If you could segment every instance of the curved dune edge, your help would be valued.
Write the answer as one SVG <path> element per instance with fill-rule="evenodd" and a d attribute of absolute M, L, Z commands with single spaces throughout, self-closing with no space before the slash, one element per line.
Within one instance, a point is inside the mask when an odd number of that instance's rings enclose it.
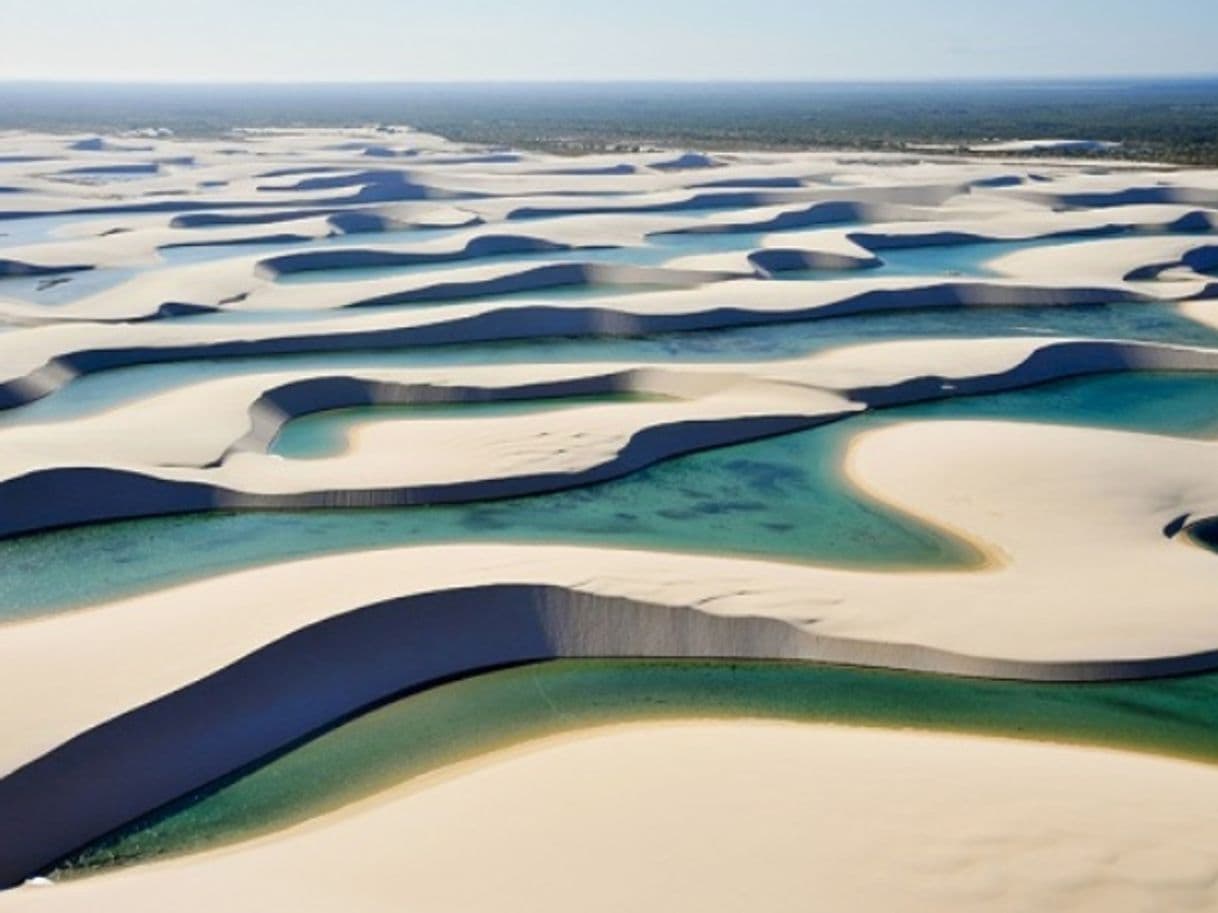
<path fill-rule="evenodd" d="M 0 664 L 23 683 L 22 698 L 0 705 L 0 725 L 24 737 L 8 746 L 10 771 L 86 729 L 201 678 L 294 631 L 360 606 L 462 587 L 512 584 L 539 586 L 636 604 L 696 608 L 724 616 L 770 619 L 826 639 L 855 645 L 840 661 L 865 664 L 873 653 L 901 649 L 977 657 L 997 670 L 1022 663 L 1038 669 L 1065 663 L 1118 674 L 1167 672 L 1162 663 L 1196 664 L 1216 646 L 1209 607 L 1218 572 L 1212 553 L 1165 538 L 1163 530 L 1180 517 L 1218 514 L 1212 442 L 1072 427 L 986 421 L 931 421 L 894 425 L 864 436 L 848 454 L 847 470 L 859 485 L 886 503 L 990 545 L 994 557 L 984 572 L 865 571 L 719 556 L 541 545 L 439 545 L 356 552 L 267 565 L 146 593 L 89 609 L 9 624 L 0 643 Z M 116 673 L 106 644 L 122 640 L 127 671 Z M 1004 481 L 1015 471 L 1024 482 L 1015 489 Z M 64 690 L 63 681 L 87 682 L 89 686 Z M 170 667 L 162 661 L 167 652 L 178 657 Z M 1135 470 L 1155 464 L 1153 477 Z"/>
<path fill-rule="evenodd" d="M 858 411 L 862 407 L 838 395 L 808 387 L 706 372 L 636 369 L 550 381 L 491 387 L 401 383 L 349 377 L 308 378 L 261 392 L 248 411 L 250 428 L 215 464 L 194 470 L 147 467 L 63 466 L 22 473 L 0 483 L 0 501 L 5 507 L 0 536 L 84 522 L 216 509 L 380 506 L 452 503 L 548 492 L 610 480 L 681 454 L 808 428 Z M 666 396 L 670 402 L 636 406 L 585 406 L 592 418 L 538 416 L 512 449 L 510 432 L 498 431 L 482 442 L 486 465 L 465 460 L 449 469 L 453 481 L 410 480 L 410 462 L 396 455 L 399 446 L 441 453 L 422 461 L 420 472 L 442 472 L 448 429 L 440 425 L 394 432 L 400 444 L 387 443 L 388 462 L 381 487 L 352 488 L 340 482 L 352 472 L 367 485 L 375 483 L 376 473 L 342 458 L 302 463 L 265 455 L 272 440 L 290 417 L 338 407 L 369 403 L 502 402 L 624 392 Z M 308 489 L 310 481 L 337 487 Z M 461 449 L 466 443 L 459 438 L 451 446 Z M 297 465 L 295 481 L 287 465 Z"/>
<path fill-rule="evenodd" d="M 362 237 L 370 245 L 357 256 L 401 256 L 403 265 L 418 257 L 463 260 L 515 250 L 580 247 L 635 246 L 658 236 L 762 234 L 762 250 L 781 238 L 796 239 L 811 252 L 869 254 L 885 249 L 1020 240 L 1140 238 L 1154 246 L 1158 235 L 1169 233 L 1201 233 L 1214 229 L 1218 216 L 1214 210 L 1181 204 L 1139 205 L 1093 210 L 1058 210 L 1012 207 L 1004 200 L 995 211 L 981 212 L 964 197 L 935 205 L 845 200 L 749 206 L 701 217 L 613 210 L 605 213 L 533 219 L 523 228 L 510 230 L 491 224 L 467 203 L 449 206 L 403 202 L 345 208 L 287 208 L 277 211 L 194 213 L 128 222 L 119 233 L 35 241 L 9 246 L 8 253 L 14 261 L 57 268 L 74 265 L 102 268 L 134 262 L 151 262 L 156 252 L 173 248 L 272 242 L 299 246 L 266 258 L 253 250 L 237 263 L 273 266 L 284 258 L 304 266 L 330 261 L 336 266 L 344 265 L 338 250 L 308 246 L 339 234 Z M 405 236 L 381 237 L 410 228 L 447 229 L 455 233 L 446 240 L 422 241 Z M 892 188 L 845 190 L 847 196 L 881 197 Z"/>
<path fill-rule="evenodd" d="M 538 253 L 552 251 L 573 251 L 584 247 L 523 235 L 495 234 L 476 235 L 459 247 L 434 251 L 413 251 L 355 247 L 324 250 L 309 250 L 276 254 L 258 261 L 255 271 L 272 279 L 284 276 L 326 270 L 337 270 L 389 266 L 406 266 L 471 260 L 479 257 L 518 253 Z"/>
<path fill-rule="evenodd" d="M 598 263 L 590 261 L 504 267 L 491 276 L 464 279 L 459 277 L 442 277 L 437 281 L 348 301 L 336 306 L 352 309 L 466 300 L 556 289 L 574 289 L 606 286 L 606 298 L 612 289 L 652 285 L 679 288 L 697 288 L 701 284 L 747 278 L 751 273 L 741 272 L 681 269 L 666 267 L 645 267 Z"/>
<path fill-rule="evenodd" d="M 297 248 L 266 255 L 253 252 L 205 264 L 161 265 L 154 271 L 56 308 L 10 304 L 0 311 L 7 319 L 31 323 L 151 320 L 224 309 L 273 310 L 285 307 L 340 308 L 370 300 L 402 303 L 450 300 L 489 294 L 502 287 L 514 291 L 599 282 L 632 281 L 623 273 L 616 281 L 612 263 L 560 275 L 521 265 L 498 271 L 477 266 L 480 259 L 502 255 L 636 247 L 652 236 L 724 234 L 739 228 L 698 222 L 678 228 L 655 221 L 661 217 L 577 216 L 531 223 L 529 232 L 506 232 L 469 213 L 454 236 L 430 242 L 391 242 L 368 246 L 308 247 L 306 242 L 332 236 L 336 225 L 381 232 L 393 224 L 388 214 L 354 212 L 323 215 L 305 212 L 295 222 L 302 235 L 271 235 L 233 228 L 191 229 L 153 228 L 9 249 L 22 262 L 52 264 L 39 269 L 149 265 L 166 249 L 299 242 Z M 991 220 L 951 218 L 951 212 L 857 204 L 818 204 L 813 210 L 843 206 L 871 218 L 902 216 L 912 222 L 876 223 L 863 231 L 844 229 L 798 230 L 800 210 L 783 210 L 755 225 L 783 233 L 763 236 L 753 250 L 715 254 L 673 254 L 667 265 L 702 270 L 704 275 L 669 276 L 670 285 L 689 285 L 743 275 L 767 276 L 786 269 L 855 270 L 882 264 L 876 253 L 892 249 L 1017 240 L 1045 242 L 1043 246 L 1001 259 L 1004 273 L 1017 280 L 1056 280 L 1061 271 L 1051 240 L 1094 240 L 1075 251 L 1070 272 L 1119 290 L 1127 283 L 1161 295 L 1170 293 L 1157 282 L 1134 281 L 1159 278 L 1154 262 L 1196 245 L 1198 234 L 1211 230 L 1218 216 L 1206 210 L 1136 206 L 1114 218 L 1097 211 L 1011 215 Z M 377 279 L 343 277 L 340 272 L 353 267 L 446 264 L 453 266 L 435 273 L 440 282 L 409 276 Z M 285 273 L 335 270 L 335 280 L 310 289 L 294 286 L 291 303 L 272 280 Z M 445 225 L 433 212 L 401 213 L 410 224 L 427 219 Z M 1197 278 L 1189 293 L 1204 294 L 1204 280 Z M 180 302 L 181 288 L 191 288 L 192 301 Z M 653 281 L 663 284 L 666 276 L 657 271 Z M 917 227 L 928 223 L 937 215 L 934 228 Z"/>
<path fill-rule="evenodd" d="M 759 276 L 758 270 L 748 263 L 694 269 L 675 266 L 640 266 L 596 261 L 593 253 L 584 261 L 539 258 L 512 263 L 479 263 L 475 257 L 459 266 L 412 275 L 352 279 L 337 275 L 332 281 L 290 284 L 279 281 L 262 259 L 244 263 L 241 259 L 156 269 L 139 275 L 108 290 L 50 311 L 37 304 L 12 304 L 0 310 L 4 319 L 33 326 L 63 326 L 144 322 L 164 323 L 180 317 L 238 312 L 273 318 L 283 311 L 326 317 L 340 312 L 389 307 L 435 308 L 478 303 L 495 296 L 579 292 L 608 299 L 649 289 L 695 290 L 703 285 Z M 357 248 L 341 248 L 307 255 L 310 261 L 339 264 L 361 252 L 371 262 L 401 258 Z M 411 255 L 422 263 L 466 260 L 461 256 L 437 253 Z M 549 250 L 576 249 L 556 242 Z M 296 275 L 314 270 L 308 267 L 293 271 Z M 253 266 L 252 277 L 241 267 Z M 148 303 L 131 307 L 143 297 Z"/>
<path fill-rule="evenodd" d="M 104 419 L 93 424 L 97 450 L 84 439 L 89 462 L 64 465 L 62 433 L 42 445 L 55 457 L 38 464 L 36 456 L 10 462 L 0 487 L 0 536 L 12 536 L 67 525 L 134 517 L 237 508 L 367 507 L 449 503 L 536 494 L 617 478 L 676 455 L 809 428 L 866 409 L 884 408 L 949 397 L 1004 391 L 1086 374 L 1138 370 L 1218 371 L 1218 350 L 1120 342 L 1032 339 L 862 346 L 797 361 L 716 371 L 651 368 L 579 376 L 579 368 L 560 368 L 555 381 L 493 387 L 417 384 L 353 377 L 308 378 L 264 390 L 247 406 L 251 429 L 235 441 L 222 441 L 192 468 L 160 466 L 130 459 L 105 459 L 109 433 Z M 600 411 L 594 435 L 575 413 L 523 425 L 519 416 L 508 423 L 523 432 L 509 447 L 510 433 L 497 424 L 496 445 L 477 466 L 466 466 L 456 455 L 412 464 L 403 457 L 382 466 L 356 453 L 325 461 L 284 461 L 264 456 L 267 446 L 286 419 L 320 410 L 378 402 L 465 402 L 622 391 L 675 395 L 687 403 L 664 407 L 624 406 L 615 425 Z M 383 433 L 381 450 L 387 453 L 410 448 L 443 454 L 477 439 L 454 437 L 452 427 L 434 426 Z M 917 367 L 953 359 L 961 375 L 916 374 Z M 204 384 L 194 397 L 196 407 L 205 401 L 213 417 L 220 403 Z M 24 449 L 37 455 L 38 435 L 26 433 Z M 517 377 L 519 370 L 505 369 L 490 376 Z M 353 475 L 364 483 L 358 487 L 342 482 Z M 20 433 L 0 438 L 22 442 Z M 140 427 L 119 419 L 117 427 Z"/>
<path fill-rule="evenodd" d="M 742 894 L 770 909 L 802 909 L 812 897 L 837 909 L 952 911 L 1041 909 L 1205 908 L 1218 902 L 1215 824 L 1205 811 L 1218 786 L 1213 768 L 1094 749 L 1014 743 L 996 739 L 765 722 L 688 722 L 607 727 L 529 744 L 276 836 L 231 849 L 49 888 L 26 888 L 0 896 L 0 905 L 50 911 L 110 908 L 143 911 L 173 903 L 187 910 L 286 908 L 344 904 L 358 884 L 363 909 L 389 911 L 407 906 L 454 910 L 526 910 L 618 910 L 633 904 L 643 883 L 652 897 L 712 911 L 736 910 Z M 885 878 L 875 878 L 875 858 L 885 858 Z M 468 878 L 470 859 L 478 859 L 479 878 Z"/>
<path fill-rule="evenodd" d="M 677 655 L 855 655 L 849 662 L 914 663 L 972 674 L 1125 677 L 1211 667 L 1217 647 L 1211 608 L 1218 576 L 1215 556 L 1165 532 L 1189 517 L 1218 514 L 1213 442 L 1027 424 L 933 422 L 893 426 L 854 442 L 844 472 L 879 499 L 984 546 L 988 563 L 970 573 L 846 571 L 791 562 L 554 546 L 432 546 L 340 555 L 261 567 L 4 627 L 0 664 L 21 686 L 1 702 L 0 793 L 25 805 L 36 840 L 83 807 L 105 817 L 233 759 L 399 679 L 479 669 L 514 651 L 632 650 L 640 632 Z M 607 297 L 594 306 L 543 303 L 542 286 L 596 282 L 588 264 L 537 260 L 503 267 L 472 262 L 420 276 L 285 287 L 253 274 L 267 249 L 203 266 L 166 266 L 55 311 L 0 303 L 0 322 L 43 324 L 0 335 L 0 408 L 62 388 L 74 374 L 149 361 L 569 335 L 626 335 L 923 307 L 1147 302 L 1207 321 L 1216 284 L 1195 239 L 1155 237 L 1146 227 L 1213 229 L 1217 174 L 1133 168 L 1104 176 L 1046 163 L 949 162 L 893 156 L 652 154 L 600 158 L 574 180 L 554 157 L 460 148 L 438 138 L 391 130 L 262 133 L 212 144 L 0 137 L 58 162 L 3 171 L 5 215 L 107 212 L 46 244 L 10 245 L 16 263 L 143 267 L 173 242 L 265 237 L 277 227 L 319 239 L 330 232 L 426 224 L 486 228 L 375 252 L 374 259 L 464 254 L 506 226 L 519 244 L 628 245 L 665 230 L 807 227 L 744 251 L 672 258 L 658 275 L 694 287 Z M 255 472 L 267 431 L 281 422 L 276 396 L 309 407 L 343 397 L 433 395 L 417 373 L 372 370 L 351 378 L 300 375 L 186 390 L 181 399 L 155 397 L 77 422 L 0 436 L 34 473 L 0 495 L 18 494 L 15 512 L 47 520 L 46 505 L 82 490 L 85 512 L 121 514 L 135 504 L 308 496 L 346 504 L 385 487 L 440 498 L 517 478 L 506 459 L 436 477 L 417 464 L 372 486 L 357 460 L 396 440 L 368 427 L 340 472 L 268 491 Z M 662 383 L 700 389 L 665 413 L 626 406 L 616 439 L 572 448 L 561 460 L 530 444 L 527 420 L 512 416 L 489 434 L 561 479 L 686 444 L 687 431 L 706 444 L 841 413 L 1103 370 L 1214 370 L 1205 350 L 1040 342 L 899 345 L 879 357 L 861 347 L 802 362 L 732 367 L 734 390 L 673 369 Z M 1032 909 L 1057 910 L 1063 886 L 1103 885 L 1094 905 L 1107 909 L 1136 871 L 1151 910 L 1187 901 L 1215 907 L 1209 824 L 1161 816 L 1155 800 L 1110 819 L 1111 808 L 1146 795 L 1148 776 L 1128 776 L 1123 790 L 1091 797 L 1102 839 L 1152 834 L 1152 846 L 1105 843 L 1080 864 L 1041 824 L 995 818 L 1016 777 L 973 797 L 945 857 L 921 857 L 919 890 L 944 891 L 925 872 L 959 875 L 996 834 L 1004 866 L 961 884 L 960 907 L 986 905 L 997 882 Z M 1000 261 L 993 281 L 840 278 L 822 288 L 765 281 L 772 269 L 866 265 L 854 232 L 876 245 L 1085 232 L 1127 221 L 1139 234 L 1062 250 L 1023 250 Z M 351 868 L 354 847 L 404 845 L 378 829 L 350 832 L 315 856 L 257 864 L 223 884 L 231 903 L 200 889 L 115 900 L 116 906 L 172 906 L 176 893 L 201 906 L 297 907 L 390 884 L 425 883 L 403 871 Z M 809 867 L 822 864 L 870 890 L 877 842 L 904 813 L 919 825 L 881 856 L 903 861 L 928 846 L 926 823 L 946 820 L 939 807 L 913 810 L 901 793 L 843 814 L 821 860 L 796 829 L 775 851 L 777 874 L 745 867 L 745 882 L 769 887 L 799 876 L 805 908 Z M 554 874 L 554 829 L 531 851 L 512 838 L 478 852 L 471 879 L 470 835 L 455 866 L 435 864 L 427 841 L 411 860 L 461 888 L 491 883 L 470 909 L 494 909 L 539 858 L 538 882 L 575 877 L 580 859 Z M 772 796 L 725 788 L 721 769 L 692 752 L 704 791 L 656 846 L 655 859 L 692 845 L 697 862 L 679 881 L 704 888 L 698 870 L 737 875 L 733 861 L 688 838 L 715 835 L 715 803 L 743 797 L 743 808 L 717 808 L 729 823 Z M 472 398 L 515 385 L 621 382 L 583 368 L 528 372 L 432 382 Z M 814 817 L 815 759 L 771 778 L 770 754 L 750 740 L 746 781 L 776 789 Z M 665 821 L 667 791 L 658 787 L 645 803 L 616 802 L 637 842 L 638 822 Z M 524 782 L 525 805 L 496 814 L 496 822 L 530 822 L 559 775 Z M 578 874 L 563 909 L 582 907 L 578 895 L 622 909 L 587 886 L 624 880 L 598 868 Z M 84 159 L 96 174 L 144 168 L 131 186 L 67 186 Z M 165 442 L 167 429 L 192 438 L 207 395 L 226 389 L 231 398 L 188 446 Z M 427 835 L 488 814 L 480 796 L 468 796 Z M 1206 784 L 1171 794 L 1170 810 L 1200 815 Z M 864 832 L 867 858 L 850 870 L 832 851 Z M 537 292 L 519 306 L 464 299 L 486 292 Z M 92 451 L 75 437 L 107 429 L 121 441 Z M 959 788 L 970 774 L 939 766 L 930 781 Z M 154 400 L 169 421 L 123 424 Z M 897 743 L 874 744 L 866 757 L 909 760 Z M 817 231 L 836 212 L 870 224 Z M 586 848 L 587 814 L 561 849 Z M 401 312 L 342 310 L 360 304 L 410 305 Z M 981 807 L 996 831 L 968 831 Z M 264 887 L 269 871 L 297 897 Z M 562 417 L 574 435 L 590 413 Z M 447 910 L 444 891 L 417 904 Z M 77 792 L 58 798 L 58 769 Z M 878 898 L 877 909 L 901 908 L 903 897 Z M 643 273 L 602 272 L 606 285 Z M 136 746 L 146 732 L 155 768 Z M 138 453 L 141 427 L 155 443 Z"/>
<path fill-rule="evenodd" d="M 1095 681 L 1218 668 L 1218 651 L 1143 662 L 1022 663 L 962 656 L 908 645 L 870 644 L 865 646 L 814 635 L 774 619 L 714 616 L 697 610 L 647 605 L 548 587 L 492 586 L 431 593 L 366 607 L 302 628 L 205 678 L 88 731 L 0 780 L 0 804 L 7 809 L 10 837 L 0 838 L 0 882 L 15 883 L 84 843 L 369 704 L 428 682 L 499 665 L 559 657 L 708 657 L 810 659 L 897 668 L 1043 680 Z"/>
<path fill-rule="evenodd" d="M 504 221 L 517 222 L 537 219 L 601 214 L 640 215 L 660 213 L 685 213 L 698 211 L 757 208 L 769 206 L 810 204 L 889 204 L 923 206 L 940 205 L 969 191 L 966 184 L 947 182 L 846 188 L 804 187 L 781 189 L 714 189 L 691 187 L 627 199 L 606 200 L 575 205 L 561 198 L 542 198 L 523 203 L 519 200 L 479 200 L 472 207 L 479 211 L 492 212 Z"/>
<path fill-rule="evenodd" d="M 1113 287 L 1057 287 L 990 280 L 957 281 L 892 279 L 878 285 L 868 280 L 842 280 L 805 289 L 800 284 L 737 278 L 689 289 L 634 294 L 582 302 L 463 303 L 380 315 L 379 308 L 347 308 L 353 316 L 329 317 L 324 320 L 231 325 L 186 325 L 179 321 L 95 322 L 29 328 L 21 333 L 20 346 L 0 338 L 0 408 L 14 408 L 64 387 L 75 376 L 116 368 L 195 358 L 221 358 L 491 342 L 566 336 L 630 336 L 765 325 L 894 311 L 936 308 L 1154 303 L 1161 300 L 1136 290 Z M 706 271 L 667 271 L 682 276 L 707 277 Z M 581 270 L 578 264 L 554 264 L 553 268 Z M 285 300 L 300 301 L 293 286 Z M 343 291 L 340 304 L 350 304 L 350 292 Z M 369 285 L 395 286 L 373 279 Z M 388 296 L 414 294 L 386 290 Z"/>
<path fill-rule="evenodd" d="M 0 782 L 4 805 L 29 811 L 9 878 L 18 879 L 83 842 L 370 702 L 423 682 L 505 663 L 559 656 L 777 657 L 993 677 L 1085 681 L 1180 674 L 1218 667 L 1208 604 L 1218 571 L 1211 554 L 1163 538 L 1164 517 L 1218 507 L 1210 466 L 1213 444 L 1148 435 L 988 422 L 927 422 L 892 427 L 865 437 L 851 459 L 888 501 L 985 536 L 1013 556 L 1013 562 L 981 573 L 869 573 L 706 557 L 550 547 L 447 546 L 398 549 L 295 562 L 232 574 L 76 613 L 7 627 L 0 662 L 24 683 L 22 700 L 3 707 L 7 730 L 26 734 L 7 754 L 20 768 Z M 1044 479 L 1011 492 L 1004 460 Z M 121 637 L 129 672 L 116 674 L 106 645 Z M 1161 471 L 1131 488 L 1129 468 L 1151 462 Z M 926 479 L 946 477 L 969 495 L 963 501 L 941 485 L 927 490 Z M 1058 592 L 1080 595 L 1068 604 L 1043 600 L 1050 580 Z M 98 781 L 132 785 L 90 798 Z M 1053 542 L 1042 536 L 1049 516 L 1057 518 Z M 179 657 L 170 669 L 158 661 L 168 650 Z M 156 774 L 122 775 L 126 763 Z M 102 817 L 91 819 L 78 807 L 87 801 Z M 64 695 L 63 680 L 89 683 Z M 1112 561 L 1134 552 L 1141 561 Z M 47 844 L 32 838 L 48 827 Z"/>
<path fill-rule="evenodd" d="M 441 547 L 339 556 L 244 572 L 58 618 L 8 628 L 1 659 L 27 684 L 30 709 L 9 705 L 10 729 L 29 733 L 25 752 L 54 731 L 83 732 L 0 781 L 6 806 L 28 802 L 32 823 L 14 853 L 39 846 L 30 836 L 45 821 L 56 839 L 87 820 L 78 807 L 87 798 L 63 792 L 67 782 L 88 793 L 111 764 L 145 765 L 157 775 L 105 774 L 105 781 L 166 789 L 134 797 L 117 788 L 91 804 L 134 801 L 95 823 L 98 834 L 352 710 L 407 687 L 463 671 L 550 656 L 666 656 L 777 657 L 998 677 L 1086 681 L 1178 674 L 1218 667 L 1207 606 L 1218 566 L 1200 549 L 1181 549 L 1163 538 L 1156 514 L 1180 511 L 1161 499 L 1166 490 L 1218 502 L 1204 457 L 1214 445 L 1146 435 L 988 422 L 928 422 L 893 427 L 865 438 L 855 460 L 881 490 L 901 490 L 912 507 L 926 477 L 953 477 L 971 497 L 957 505 L 951 489 L 928 493 L 933 516 L 974 528 L 983 516 L 996 526 L 984 532 L 1013 552 L 1015 564 L 980 574 L 871 574 L 686 556 L 537 547 Z M 84 694 L 57 698 L 55 719 L 42 719 L 41 687 L 61 691 L 65 663 L 78 676 L 101 675 Z M 1027 467 L 1063 467 L 1063 477 L 1010 493 L 1001 459 Z M 108 656 L 88 631 L 99 626 L 124 640 L 127 659 L 139 676 L 115 681 Z M 186 642 L 197 679 L 146 661 Z M 1101 590 L 1069 605 L 1040 604 L 1048 580 L 1068 594 L 1084 580 Z M 425 567 L 431 576 L 415 594 L 368 600 Z M 1130 493 L 1128 467 L 1149 461 L 1164 471 Z M 485 574 L 496 582 L 445 589 L 441 561 L 459 581 Z M 1023 516 L 1005 520 L 994 499 L 1004 492 L 1021 506 Z M 1184 637 L 1209 648 L 1181 653 L 1163 649 Z M 1045 509 L 1058 515 L 1057 538 L 1044 542 Z M 953 640 L 991 648 L 988 655 L 947 648 Z M 536 583 L 539 574 L 570 577 L 576 584 Z M 106 706 L 129 709 L 103 723 L 95 715 Z M 1103 499 L 1111 484 L 1126 492 L 1119 504 Z M 228 628 L 220 616 L 243 618 L 244 634 Z M 1145 556 L 1141 562 L 1111 562 L 1132 549 Z M 944 460 L 944 440 L 968 460 Z M 1154 619 L 1143 608 L 1155 592 L 1160 594 Z M 1065 493 L 1092 510 L 1072 510 Z M 1156 587 L 1162 578 L 1175 581 L 1169 592 Z M 75 845 L 54 844 L 61 855 Z"/>
<path fill-rule="evenodd" d="M 1218 758 L 1218 737 L 1210 731 L 1215 715 L 1212 700 L 1218 679 L 1214 674 L 1089 685 L 959 678 L 827 664 L 764 660 L 611 659 L 532 662 L 482 673 L 389 699 L 105 836 L 54 865 L 48 877 L 61 881 L 246 843 L 355 806 L 408 784 L 411 790 L 448 780 L 457 770 L 478 768 L 500 749 L 518 751 L 549 737 L 575 737 L 603 726 L 649 722 L 766 720 L 796 723 L 920 731 L 1104 748 L 1213 764 Z M 1156 714 L 1154 709 L 1168 706 L 1171 715 Z"/>
<path fill-rule="evenodd" d="M 1218 516 L 1198 517 L 1194 518 L 1190 515 L 1182 515 L 1176 522 L 1165 528 L 1164 534 L 1170 538 L 1181 537 L 1184 541 L 1188 541 L 1200 548 L 1218 552 Z"/>

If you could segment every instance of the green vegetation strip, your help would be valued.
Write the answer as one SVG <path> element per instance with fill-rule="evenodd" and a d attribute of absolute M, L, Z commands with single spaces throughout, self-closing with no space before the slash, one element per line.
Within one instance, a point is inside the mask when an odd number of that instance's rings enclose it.
<path fill-rule="evenodd" d="M 516 743 L 564 731 L 616 722 L 689 718 L 756 718 L 936 730 L 1101 745 L 1218 762 L 1218 674 L 1112 684 L 1050 684 L 981 680 L 789 662 L 563 660 L 501 670 L 435 687 L 367 712 L 102 839 L 60 864 L 51 875 L 64 878 L 202 849 L 264 833 L 331 810 L 430 771 Z"/>

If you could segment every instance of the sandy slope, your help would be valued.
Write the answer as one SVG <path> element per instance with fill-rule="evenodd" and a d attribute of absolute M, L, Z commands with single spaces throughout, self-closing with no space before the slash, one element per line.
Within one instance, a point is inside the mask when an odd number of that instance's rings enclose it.
<path fill-rule="evenodd" d="M 1218 904 L 1218 825 L 1210 811 L 1218 796 L 1218 772 L 1197 765 L 1112 752 L 950 736 L 766 723 L 635 724 L 521 746 L 435 780 L 410 786 L 263 841 L 85 881 L 0 895 L 0 908 L 27 911 L 124 910 L 312 910 L 543 911 L 647 909 L 704 911 L 832 909 L 838 911 L 1097 911 L 1208 910 Z"/>

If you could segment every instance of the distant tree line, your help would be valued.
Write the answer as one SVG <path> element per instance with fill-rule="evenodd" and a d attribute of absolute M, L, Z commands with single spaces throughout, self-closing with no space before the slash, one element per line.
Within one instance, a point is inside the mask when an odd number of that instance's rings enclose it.
<path fill-rule="evenodd" d="M 575 153 L 678 146 L 715 148 L 903 150 L 926 143 L 958 148 L 981 142 L 1042 138 L 1073 138 L 1121 143 L 1111 156 L 1218 166 L 1218 80 L 1029 82 L 900 85 L 762 84 L 447 85 L 175 86 L 0 84 L 0 128 L 79 132 L 105 132 L 164 127 L 183 136 L 219 136 L 234 127 L 347 126 L 374 123 L 405 123 L 461 141 Z"/>

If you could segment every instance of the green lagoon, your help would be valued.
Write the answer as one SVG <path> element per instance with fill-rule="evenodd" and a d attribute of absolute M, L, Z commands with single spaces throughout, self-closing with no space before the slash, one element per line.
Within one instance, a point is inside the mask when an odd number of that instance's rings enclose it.
<path fill-rule="evenodd" d="M 354 718 L 179 801 L 83 849 L 53 869 L 52 878 L 69 878 L 248 838 L 326 812 L 447 765 L 531 739 L 611 723 L 652 720 L 753 718 L 945 731 L 1090 744 L 1161 753 L 1210 762 L 1218 761 L 1218 673 L 1166 680 L 1100 684 L 1050 684 L 969 679 L 827 665 L 762 661 L 563 660 L 504 669 L 446 684 L 395 701 Z"/>

